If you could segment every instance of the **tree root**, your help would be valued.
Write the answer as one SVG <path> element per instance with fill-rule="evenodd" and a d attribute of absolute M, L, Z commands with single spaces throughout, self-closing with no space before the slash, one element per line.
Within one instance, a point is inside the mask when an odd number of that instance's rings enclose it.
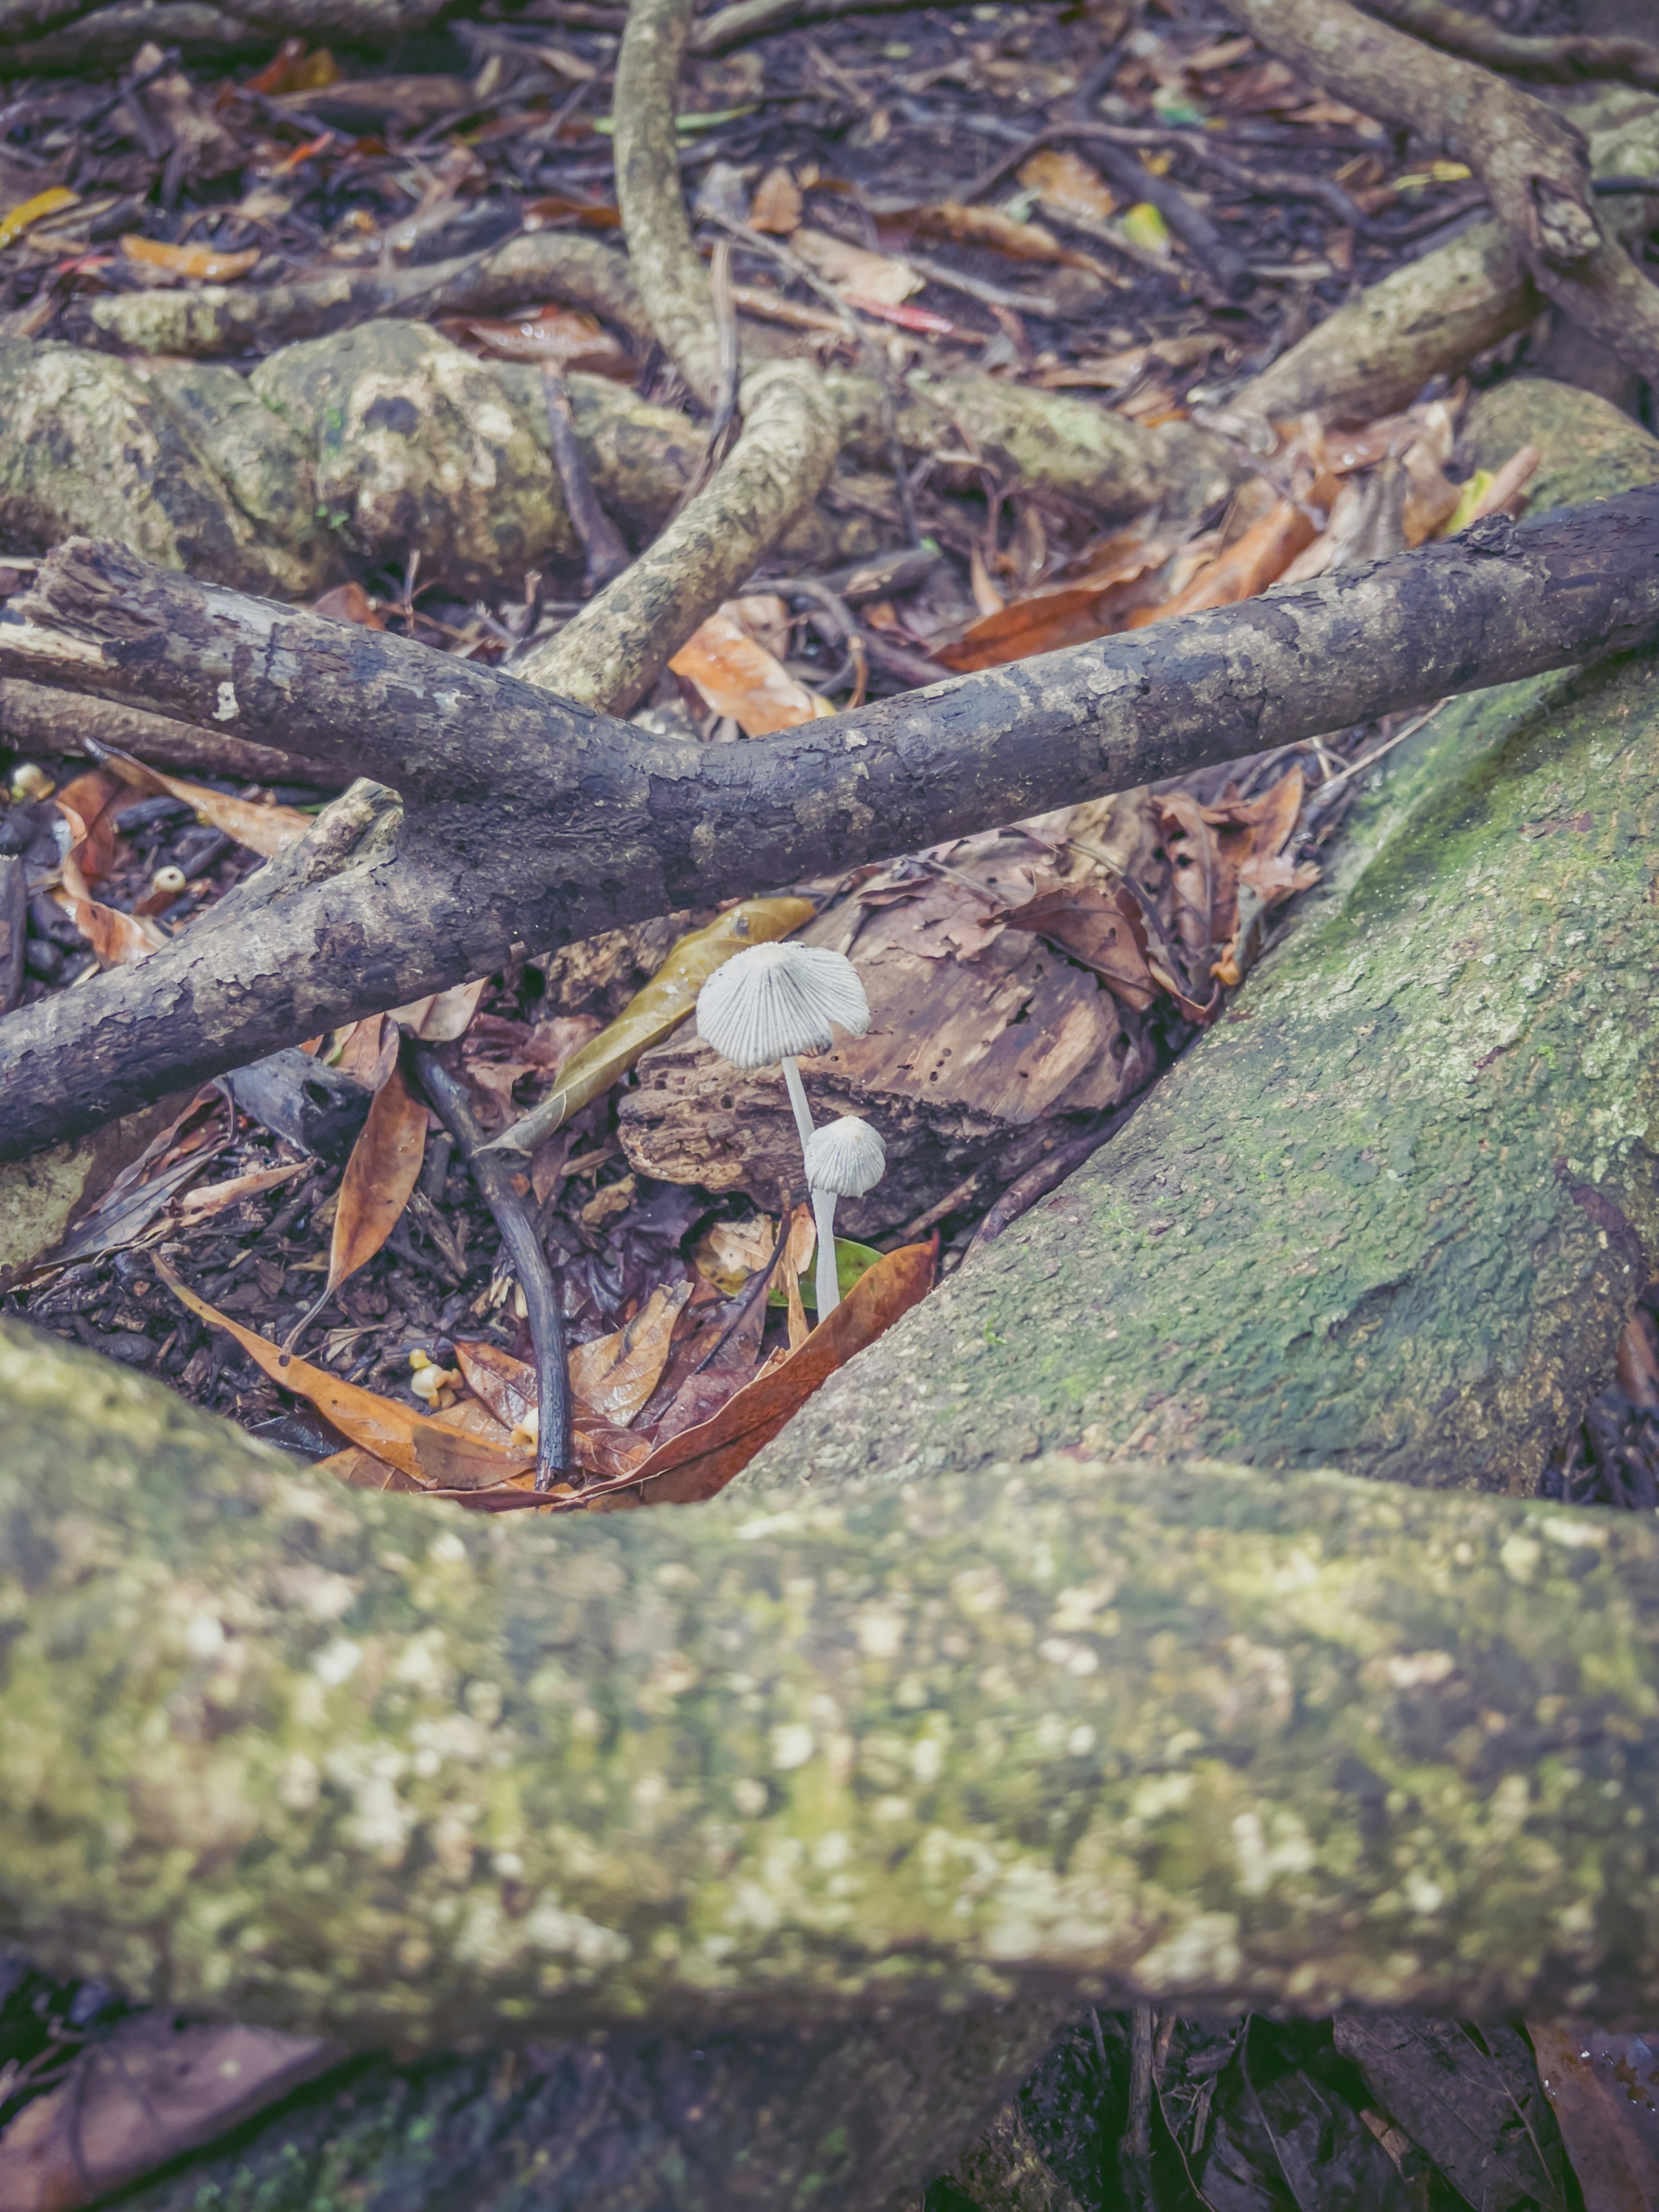
<path fill-rule="evenodd" d="M 445 316 L 497 315 L 530 301 L 556 301 L 587 308 L 642 345 L 652 335 L 627 259 L 610 247 L 578 234 L 548 231 L 518 236 L 485 252 L 406 270 L 356 270 L 276 286 L 203 285 L 182 291 L 153 290 L 90 296 L 70 303 L 57 336 L 123 352 L 204 359 L 267 354 L 280 346 L 327 335 L 385 316 L 425 319 Z"/>
<path fill-rule="evenodd" d="M 1636 40 L 1583 36 L 1522 36 L 1442 0 L 1363 0 L 1368 10 L 1436 47 L 1495 70 L 1534 80 L 1565 83 L 1598 79 L 1619 79 L 1659 92 L 1659 47 Z"/>
<path fill-rule="evenodd" d="M 0 77 L 115 66 L 151 41 L 204 59 L 225 58 L 291 34 L 313 34 L 349 45 L 386 47 L 425 27 L 440 14 L 443 0 L 345 0 L 342 6 L 312 4 L 312 0 L 238 0 L 228 9 L 203 0 L 119 0 L 119 4 L 88 9 L 75 0 L 6 0 L 0 7 Z"/>
<path fill-rule="evenodd" d="M 1401 123 L 1466 161 L 1485 184 L 1495 213 L 1534 270 L 1574 268 L 1598 249 L 1600 233 L 1589 186 L 1583 136 L 1571 122 L 1540 100 L 1477 65 L 1449 58 L 1364 14 L 1349 0 L 1237 0 L 1232 11 L 1263 46 L 1303 70 L 1318 83 L 1370 114 Z"/>
<path fill-rule="evenodd" d="M 693 9 L 693 0 L 633 0 L 617 58 L 615 99 L 617 193 L 632 267 L 654 332 L 696 398 L 711 413 L 720 396 L 718 324 L 709 279 L 693 241 L 684 202 L 675 134 L 675 97 Z"/>
<path fill-rule="evenodd" d="M 757 371 L 744 385 L 744 427 L 738 441 L 714 478 L 628 568 L 550 640 L 530 652 L 514 672 L 526 681 L 572 700 L 624 714 L 642 696 L 690 633 L 747 579 L 828 478 L 839 447 L 839 422 L 820 376 L 802 364 L 779 362 Z"/>
<path fill-rule="evenodd" d="M 1500 223 L 1477 224 L 1449 243 L 1397 270 L 1334 313 L 1231 399 L 1229 413 L 1273 420 L 1315 407 L 1328 416 L 1367 419 L 1407 405 L 1435 374 L 1457 375 L 1479 354 L 1528 325 L 1544 305 L 1516 242 Z M 1659 111 L 1648 98 L 1605 102 L 1589 117 L 1591 169 L 1595 176 L 1653 175 L 1659 183 Z M 1610 219 L 1633 232 L 1646 218 L 1634 213 Z M 1600 260 L 1582 284 L 1601 282 Z"/>
<path fill-rule="evenodd" d="M 149 569 L 113 548 L 71 544 L 52 557 L 0 633 L 0 673 L 145 700 L 187 722 L 222 718 L 239 736 L 364 767 L 401 789 L 409 809 L 395 865 L 380 860 L 273 905 L 255 923 L 186 934 L 147 960 L 12 1014 L 0 1030 L 0 1079 L 8 1107 L 0 1157 L 23 1155 L 187 1081 L 200 1080 L 349 1018 L 490 970 L 517 947 L 550 948 L 611 925 L 839 869 L 1442 696 L 1643 641 L 1659 621 L 1659 493 L 1633 492 L 1620 502 L 1546 518 L 1121 636 L 937 685 L 744 747 L 697 749 L 658 738 L 390 635 L 349 628 Z"/>
<path fill-rule="evenodd" d="M 757 1514 L 752 1492 L 690 1512 L 483 1524 L 412 1499 L 337 1489 L 137 1377 L 8 1323 L 0 1331 L 8 1726 L 0 1735 L 0 1927 L 52 1969 L 363 2046 L 530 2039 L 603 2026 L 820 2027 L 865 2008 L 1126 1993 L 1195 2006 L 1371 2004 L 1632 2017 L 1659 2001 L 1659 1949 L 1628 1905 L 1652 1882 L 1659 1803 L 1659 1662 L 1644 1626 L 1659 1607 L 1659 1536 L 1644 1519 L 1211 1464 L 1109 1466 L 1060 1456 L 963 1474 L 942 1449 L 923 1483 L 792 1498 Z M 1548 1792 L 1516 1798 L 1521 1771 L 1549 1775 Z"/>

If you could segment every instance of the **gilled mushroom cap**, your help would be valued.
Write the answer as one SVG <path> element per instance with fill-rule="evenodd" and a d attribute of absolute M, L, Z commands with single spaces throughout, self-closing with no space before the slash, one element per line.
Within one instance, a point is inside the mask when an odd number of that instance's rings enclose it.
<path fill-rule="evenodd" d="M 880 1181 L 886 1165 L 884 1146 L 879 1133 L 870 1122 L 856 1115 L 844 1115 L 817 1128 L 804 1151 L 808 1182 L 815 1189 L 843 1198 L 861 1195 Z"/>
<path fill-rule="evenodd" d="M 719 1054 L 741 1068 L 762 1067 L 787 1056 L 827 1049 L 832 1043 L 831 1023 L 856 1036 L 867 1031 L 872 1018 L 864 988 L 852 963 L 842 954 L 827 949 L 781 942 L 748 947 L 722 965 L 703 986 L 697 1001 L 698 1032 Z"/>

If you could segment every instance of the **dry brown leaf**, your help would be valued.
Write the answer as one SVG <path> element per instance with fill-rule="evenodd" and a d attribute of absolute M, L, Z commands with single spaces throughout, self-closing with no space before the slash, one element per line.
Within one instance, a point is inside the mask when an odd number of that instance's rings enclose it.
<path fill-rule="evenodd" d="M 326 591 L 312 602 L 312 611 L 327 618 L 383 631 L 386 624 L 362 586 L 353 580 Z"/>
<path fill-rule="evenodd" d="M 321 2039 L 293 2037 L 267 2028 L 225 2023 L 184 2024 L 167 2005 L 126 2016 L 82 2050 L 54 2087 L 29 2101 L 0 2134 L 0 2212 L 66 2212 L 103 2198 L 227 2131 L 249 2115 L 278 2100 L 335 2059 L 337 2050 Z"/>
<path fill-rule="evenodd" d="M 1541 454 L 1540 448 L 1528 445 L 1522 447 L 1496 473 L 1466 520 L 1468 524 L 1501 512 L 1518 513 L 1522 503 L 1522 495 L 1540 464 Z"/>
<path fill-rule="evenodd" d="M 410 1092 L 396 1059 L 395 1054 L 371 1103 L 367 1119 L 354 1145 L 340 1187 L 331 1232 L 330 1261 L 325 1295 L 330 1295 L 380 1250 L 402 1215 L 416 1182 L 423 1158 L 428 1122 L 427 1105 Z"/>
<path fill-rule="evenodd" d="M 923 234 L 994 250 L 1011 258 L 1094 270 L 1097 265 L 1092 256 L 1063 246 L 1049 231 L 1039 225 L 1018 220 L 997 209 L 944 202 L 921 208 L 912 218 L 915 230 Z"/>
<path fill-rule="evenodd" d="M 122 796 L 122 786 L 112 777 L 94 770 L 77 775 L 56 793 L 56 803 L 71 819 L 71 829 L 77 831 L 72 848 L 84 882 L 89 885 L 105 880 L 112 871 L 116 833 L 112 818 L 116 800 Z"/>
<path fill-rule="evenodd" d="M 927 1293 L 933 1280 L 936 1248 L 930 1243 L 909 1246 L 886 1255 L 856 1283 L 835 1312 L 811 1330 L 799 1350 L 776 1358 L 726 1401 L 711 1419 L 684 1430 L 655 1448 L 636 1473 L 619 1481 L 615 1504 L 690 1504 L 714 1496 L 781 1430 L 802 1404 L 841 1366 L 875 1340 Z M 607 1505 L 605 1493 L 589 1491 L 571 1504 Z"/>
<path fill-rule="evenodd" d="M 389 1032 L 386 1017 L 376 1013 L 349 1025 L 339 1036 L 333 1063 L 340 1071 L 374 1091 L 384 1081 L 398 1048 L 396 1034 Z"/>
<path fill-rule="evenodd" d="M 507 1444 L 528 1439 L 532 1448 L 539 1428 L 538 1379 L 533 1367 L 485 1340 L 456 1343 L 456 1359 L 466 1384 L 499 1432 L 495 1440 Z M 641 1464 L 651 1449 L 649 1439 L 605 1419 L 578 1410 L 572 1422 L 572 1449 L 576 1465 L 588 1473 L 611 1479 Z M 441 1418 L 447 1421 L 462 1419 L 466 1408 L 459 1406 Z"/>
<path fill-rule="evenodd" d="M 775 166 L 763 177 L 754 194 L 749 217 L 750 228 L 760 233 L 787 237 L 799 228 L 803 212 L 803 196 L 787 167 Z"/>
<path fill-rule="evenodd" d="M 1140 1011 L 1152 1006 L 1160 992 L 1146 960 L 1146 937 L 1138 900 L 1125 889 L 1110 894 L 1091 884 L 1061 884 L 1049 875 L 1037 878 L 1032 897 L 1023 904 L 1001 910 L 1007 926 L 1034 932 L 1100 976 L 1125 1005 Z"/>
<path fill-rule="evenodd" d="M 1278 501 L 1267 514 L 1198 573 L 1182 592 L 1158 605 L 1132 613 L 1126 626 L 1132 629 L 1180 614 L 1237 604 L 1268 588 L 1319 533 L 1308 509 L 1311 507 L 1330 513 L 1339 489 L 1334 479 L 1322 478 L 1307 501 Z"/>
<path fill-rule="evenodd" d="M 648 1401 L 666 1364 L 674 1328 L 692 1292 L 691 1282 L 686 1279 L 656 1288 L 639 1314 L 621 1330 L 572 1349 L 568 1366 L 572 1391 L 585 1408 L 603 1419 L 624 1427 Z"/>
<path fill-rule="evenodd" d="M 1659 2212 L 1659 2118 L 1656 2118 L 1651 2056 L 1638 2068 L 1629 2045 L 1637 2039 L 1629 2033 L 1576 2026 L 1544 2025 L 1528 2021 L 1527 2027 L 1545 2090 L 1554 2110 L 1569 2159 L 1589 2212 Z"/>
<path fill-rule="evenodd" d="M 306 834 L 311 826 L 310 817 L 291 807 L 240 799 L 188 780 L 173 777 L 112 746 L 100 744 L 97 755 L 128 785 L 153 794 L 167 793 L 191 806 L 198 820 L 226 833 L 237 842 L 265 858 L 274 857 Z"/>
<path fill-rule="evenodd" d="M 123 254 L 130 260 L 185 278 L 210 283 L 229 283 L 253 268 L 260 258 L 260 250 L 254 246 L 234 252 L 222 252 L 207 246 L 177 246 L 130 234 L 120 240 Z"/>
<path fill-rule="evenodd" d="M 902 259 L 855 246 L 829 233 L 807 227 L 796 230 L 791 243 L 795 252 L 842 294 L 884 307 L 898 307 L 921 288 L 923 281 L 920 274 Z"/>
<path fill-rule="evenodd" d="M 962 672 L 997 665 L 1113 633 L 1140 601 L 1155 573 L 1170 556 L 1170 546 L 1158 540 L 1137 540 L 1110 557 L 1104 557 L 1078 580 L 1039 589 L 975 622 L 953 642 L 932 648 L 939 664 Z"/>
<path fill-rule="evenodd" d="M 101 967 L 138 962 L 168 941 L 153 920 L 113 908 L 91 897 L 78 858 L 89 843 L 86 825 L 72 807 L 60 799 L 57 803 L 70 827 L 71 843 L 61 866 L 61 889 L 53 895 L 90 945 Z"/>
<path fill-rule="evenodd" d="M 173 1296 L 199 1319 L 229 1334 L 271 1380 L 307 1399 L 349 1441 L 425 1488 L 439 1484 L 452 1488 L 483 1487 L 507 1483 L 533 1468 L 533 1454 L 509 1451 L 444 1429 L 435 1419 L 356 1386 L 277 1346 L 217 1310 L 188 1287 L 158 1254 L 152 1264 Z"/>
<path fill-rule="evenodd" d="M 289 1164 L 249 1171 L 220 1183 L 204 1186 L 186 1194 L 178 1206 L 179 1226 L 189 1229 L 222 1212 L 241 1199 L 279 1188 L 307 1171 L 313 1164 L 307 1159 Z"/>
<path fill-rule="evenodd" d="M 1116 213 L 1119 202 L 1097 173 L 1081 156 L 1067 149 L 1050 148 L 1038 149 L 1018 167 L 1018 182 L 1066 212 L 1103 222 Z"/>
<path fill-rule="evenodd" d="M 747 634 L 741 622 L 725 606 L 704 622 L 668 665 L 675 673 L 693 682 L 713 710 L 732 717 L 747 737 L 757 738 L 832 714 L 830 703 L 791 677 L 776 658 Z"/>
<path fill-rule="evenodd" d="M 637 364 L 590 313 L 566 307 L 550 304 L 533 315 L 507 319 L 468 318 L 439 325 L 447 335 L 471 340 L 495 359 L 553 364 L 556 368 L 601 374 L 631 384 Z"/>

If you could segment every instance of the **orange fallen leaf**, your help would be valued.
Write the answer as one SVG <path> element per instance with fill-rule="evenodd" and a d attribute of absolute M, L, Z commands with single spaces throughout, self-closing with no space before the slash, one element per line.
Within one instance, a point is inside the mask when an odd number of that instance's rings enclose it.
<path fill-rule="evenodd" d="M 233 252 L 217 252 L 209 246 L 175 246 L 130 233 L 120 240 L 123 253 L 128 259 L 190 279 L 214 283 L 229 283 L 253 268 L 260 258 L 260 248 L 252 247 Z"/>
<path fill-rule="evenodd" d="M 273 97 L 300 91 L 325 89 L 339 81 L 341 71 L 331 52 L 325 47 L 307 54 L 303 39 L 285 39 L 273 60 L 246 81 L 242 89 Z"/>
<path fill-rule="evenodd" d="M 691 1294 L 692 1282 L 686 1279 L 656 1288 L 639 1314 L 622 1329 L 572 1349 L 568 1361 L 572 1392 L 584 1407 L 603 1419 L 624 1427 L 649 1400 L 667 1362 L 674 1327 Z"/>
<path fill-rule="evenodd" d="M 383 631 L 386 624 L 362 585 L 354 580 L 329 589 L 312 602 L 312 611 L 328 618 Z"/>
<path fill-rule="evenodd" d="M 455 1042 L 465 1035 L 490 979 L 486 977 L 448 988 L 392 1011 L 388 1018 L 420 1042 L 430 1043 Z"/>
<path fill-rule="evenodd" d="M 88 885 L 103 880 L 112 872 L 116 833 L 112 819 L 115 801 L 121 794 L 121 787 L 114 779 L 94 769 L 78 775 L 60 788 L 55 797 L 61 810 L 78 818 L 83 830 L 74 848 L 83 878 Z"/>
<path fill-rule="evenodd" d="M 806 227 L 794 232 L 791 246 L 817 273 L 844 295 L 856 294 L 860 300 L 891 308 L 899 306 L 922 286 L 921 275 L 903 260 L 854 246 L 832 234 Z"/>
<path fill-rule="evenodd" d="M 544 306 L 536 314 L 507 319 L 470 318 L 455 321 L 449 328 L 451 334 L 469 337 L 494 358 L 520 362 L 550 362 L 556 367 L 605 375 L 631 384 L 638 366 L 591 314 L 561 305 Z"/>
<path fill-rule="evenodd" d="M 393 1051 L 386 1074 L 376 1091 L 365 1122 L 356 1140 L 342 1180 L 332 1226 L 329 1268 L 324 1296 L 328 1296 L 380 1250 L 406 1208 L 422 1164 L 428 1122 L 427 1105 L 410 1091 Z"/>
<path fill-rule="evenodd" d="M 53 895 L 92 947 L 101 967 L 134 963 L 169 941 L 152 920 L 111 908 L 92 897 L 79 859 L 90 842 L 87 826 L 76 811 L 61 798 L 56 802 L 70 827 L 71 842 L 61 865 L 61 888 Z"/>
<path fill-rule="evenodd" d="M 240 799 L 193 781 L 168 775 L 113 746 L 89 739 L 88 749 L 130 787 L 154 794 L 167 793 L 191 806 L 198 820 L 222 831 L 241 845 L 269 860 L 304 836 L 312 825 L 310 817 L 291 807 Z"/>
<path fill-rule="evenodd" d="M 501 1441 L 509 1441 L 515 1431 L 534 1442 L 538 1413 L 538 1379 L 533 1367 L 486 1340 L 456 1341 L 456 1362 L 470 1390 L 502 1431 Z M 577 1411 L 572 1424 L 572 1451 L 578 1468 L 609 1479 L 640 1465 L 651 1451 L 650 1439 L 601 1418 Z"/>
<path fill-rule="evenodd" d="M 756 190 L 750 210 L 750 228 L 765 234 L 787 236 L 800 227 L 804 205 L 802 195 L 788 169 L 778 165 L 764 174 Z"/>
<path fill-rule="evenodd" d="M 553 191 L 526 203 L 525 215 L 544 222 L 574 218 L 589 227 L 605 228 L 620 228 L 620 211 L 615 205 L 590 201 L 567 192 Z"/>
<path fill-rule="evenodd" d="M 714 710 L 733 718 L 747 737 L 757 738 L 832 714 L 830 703 L 792 677 L 775 657 L 750 635 L 728 605 L 707 619 L 668 664 L 675 673 L 692 681 Z"/>
<path fill-rule="evenodd" d="M 1118 200 L 1091 167 L 1077 153 L 1056 148 L 1040 149 L 1019 167 L 1018 181 L 1060 210 L 1103 222 L 1117 212 Z"/>
<path fill-rule="evenodd" d="M 1139 610 L 1131 615 L 1126 626 L 1132 629 L 1180 614 L 1236 604 L 1265 591 L 1317 535 L 1317 526 L 1308 510 L 1310 506 L 1328 513 L 1339 489 L 1333 478 L 1322 477 L 1305 501 L 1279 501 L 1258 521 L 1197 574 L 1183 591 L 1159 605 Z"/>
<path fill-rule="evenodd" d="M 991 249 L 1014 259 L 1093 270 L 1097 266 L 1092 256 L 1065 246 L 1042 226 L 1017 219 L 997 209 L 943 201 L 918 210 L 912 219 L 915 229 L 922 234 Z"/>
<path fill-rule="evenodd" d="M 812 1329 L 799 1349 L 768 1364 L 708 1420 L 684 1431 L 653 1450 L 638 1470 L 617 1480 L 611 1493 L 617 1504 L 690 1504 L 714 1496 L 779 1432 L 803 1403 L 835 1372 L 924 1297 L 933 1282 L 936 1248 L 933 1243 L 906 1247 L 885 1256 L 860 1279 L 835 1312 Z M 560 1510 L 605 1504 L 605 1492 L 590 1489 Z"/>
<path fill-rule="evenodd" d="M 943 665 L 964 672 L 1000 665 L 1112 633 L 1138 603 L 1146 583 L 1170 556 L 1170 546 L 1158 540 L 1139 540 L 1103 560 L 1076 581 L 1034 592 L 975 622 L 953 642 L 933 647 L 933 656 Z"/>
<path fill-rule="evenodd" d="M 457 1490 L 507 1484 L 532 1469 L 534 1455 L 505 1449 L 445 1427 L 437 1420 L 354 1384 L 280 1347 L 216 1310 L 189 1288 L 158 1254 L 152 1258 L 155 1272 L 180 1303 L 204 1322 L 230 1334 L 274 1382 L 307 1399 L 349 1441 L 425 1488 L 436 1485 Z"/>
<path fill-rule="evenodd" d="M 307 1159 L 294 1164 L 249 1171 L 222 1182 L 198 1188 L 184 1197 L 178 1206 L 180 1226 L 192 1228 L 241 1200 L 280 1187 L 307 1171 L 313 1163 Z"/>

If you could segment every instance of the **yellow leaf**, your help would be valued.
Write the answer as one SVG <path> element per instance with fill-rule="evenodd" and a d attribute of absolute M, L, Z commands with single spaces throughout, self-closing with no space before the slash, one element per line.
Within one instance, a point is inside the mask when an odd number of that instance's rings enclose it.
<path fill-rule="evenodd" d="M 120 240 L 123 255 L 131 260 L 187 278 L 208 282 L 228 282 L 248 272 L 258 262 L 261 250 L 253 246 L 236 252 L 222 252 L 205 246 L 175 246 L 130 233 Z"/>
<path fill-rule="evenodd" d="M 60 185 L 51 188 L 19 204 L 0 218 L 0 251 L 9 246 L 29 228 L 40 220 L 78 204 L 80 195 Z"/>
<path fill-rule="evenodd" d="M 1140 202 L 1131 207 L 1121 220 L 1124 235 L 1133 244 L 1165 257 L 1171 253 L 1171 240 L 1167 223 L 1161 211 L 1150 202 Z"/>
<path fill-rule="evenodd" d="M 614 1021 L 563 1064 L 556 1090 L 542 1103 L 492 1141 L 493 1146 L 526 1153 L 627 1072 L 647 1048 L 672 1033 L 692 1012 L 703 983 L 723 963 L 749 945 L 786 938 L 814 917 L 813 902 L 798 897 L 779 896 L 744 901 L 702 929 L 685 934 L 674 945 L 659 971 Z"/>

